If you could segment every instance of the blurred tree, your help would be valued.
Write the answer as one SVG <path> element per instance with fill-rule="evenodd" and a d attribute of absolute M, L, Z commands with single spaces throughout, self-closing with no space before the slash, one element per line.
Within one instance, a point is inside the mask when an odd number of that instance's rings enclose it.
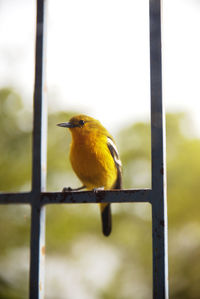
<path fill-rule="evenodd" d="M 0 89 L 0 134 L 1 138 L 0 149 L 1 156 L 0 160 L 1 170 L 0 191 L 17 191 L 23 188 L 26 190 L 30 189 L 31 163 L 31 136 L 30 134 L 32 125 L 30 127 L 30 123 L 32 124 L 31 116 L 24 108 L 20 96 L 13 90 L 8 88 Z"/>

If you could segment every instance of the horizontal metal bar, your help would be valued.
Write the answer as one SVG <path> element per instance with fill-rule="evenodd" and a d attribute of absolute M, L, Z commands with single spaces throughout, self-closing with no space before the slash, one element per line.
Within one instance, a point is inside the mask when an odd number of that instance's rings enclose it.
<path fill-rule="evenodd" d="M 89 191 L 85 191 L 53 192 L 42 192 L 40 195 L 40 204 L 38 201 L 38 207 L 46 204 L 75 203 L 93 203 L 108 202 L 112 203 L 129 202 L 147 202 L 151 203 L 152 201 L 153 194 L 151 189 L 139 189 L 131 190 L 133 189 L 127 190 L 103 190 Z M 35 196 L 34 192 L 29 192 L 25 193 L 4 193 L 0 194 L 0 204 L 32 204 L 32 201 Z"/>
<path fill-rule="evenodd" d="M 24 193 L 1 193 L 0 196 L 0 204 L 31 204 L 32 196 L 32 192 L 26 192 Z"/>
<path fill-rule="evenodd" d="M 41 205 L 49 204 L 72 203 L 70 204 L 81 203 L 101 203 L 108 202 L 112 203 L 131 202 L 147 202 L 151 203 L 152 195 L 152 189 L 137 189 L 135 190 L 109 190 L 87 191 L 79 192 L 81 191 L 57 192 L 45 192 L 41 193 L 40 202 L 41 200 Z"/>

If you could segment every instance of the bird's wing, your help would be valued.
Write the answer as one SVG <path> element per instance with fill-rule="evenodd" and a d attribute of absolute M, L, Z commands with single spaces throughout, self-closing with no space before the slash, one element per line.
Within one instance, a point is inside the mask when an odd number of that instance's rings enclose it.
<path fill-rule="evenodd" d="M 107 145 L 110 152 L 112 156 L 115 163 L 116 169 L 117 167 L 117 178 L 113 186 L 113 189 L 121 189 L 122 187 L 122 165 L 121 161 L 119 157 L 119 153 L 115 144 L 111 137 L 107 137 Z"/>

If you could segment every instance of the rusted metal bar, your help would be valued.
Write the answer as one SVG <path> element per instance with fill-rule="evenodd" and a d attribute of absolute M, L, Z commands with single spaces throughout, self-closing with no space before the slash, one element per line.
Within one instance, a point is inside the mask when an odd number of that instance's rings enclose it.
<path fill-rule="evenodd" d="M 41 193 L 40 201 L 42 205 L 50 204 L 69 203 L 101 203 L 105 202 L 116 203 L 124 202 L 122 203 L 139 202 L 143 202 L 151 203 L 152 195 L 152 190 L 148 189 L 142 190 L 109 190 L 93 191 L 63 192 L 56 192 L 52 193 L 50 192 L 46 192 Z"/>
<path fill-rule="evenodd" d="M 33 208 L 32 206 L 31 219 L 31 250 L 30 273 L 30 293 L 29 298 L 32 299 L 40 299 L 44 298 L 44 268 L 45 246 L 45 207 L 40 207 L 34 206 Z M 35 199 L 38 200 L 38 198 Z"/>
<path fill-rule="evenodd" d="M 152 222 L 153 244 L 153 299 L 168 299 L 168 253 L 167 230 L 167 212 L 166 189 L 165 145 L 165 116 L 163 111 L 162 94 L 162 76 L 161 53 L 161 0 L 150 0 L 150 46 L 151 78 L 151 127 L 152 149 L 152 189 L 153 193 L 152 202 Z"/>
<path fill-rule="evenodd" d="M 30 272 L 30 299 L 40 299 L 44 298 L 44 277 L 45 233 L 45 207 L 41 207 L 40 200 L 40 195 L 42 191 L 45 191 L 46 179 L 46 162 L 47 130 L 47 114 L 46 103 L 44 95 L 44 65 L 45 61 L 44 57 L 45 49 L 45 19 L 47 0 L 37 0 L 37 15 L 36 38 L 35 76 L 34 97 L 34 117 L 33 140 L 32 188 L 32 199 L 31 204 L 32 208 L 31 217 L 31 249 Z"/>

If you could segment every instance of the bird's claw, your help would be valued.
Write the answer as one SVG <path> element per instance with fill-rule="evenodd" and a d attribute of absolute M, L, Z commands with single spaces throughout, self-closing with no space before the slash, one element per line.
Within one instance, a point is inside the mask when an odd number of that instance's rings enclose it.
<path fill-rule="evenodd" d="M 93 190 L 96 194 L 99 190 L 100 191 L 104 190 L 104 186 L 99 187 L 93 189 Z"/>
<path fill-rule="evenodd" d="M 86 188 L 85 186 L 80 186 L 82 187 L 74 188 L 74 189 L 70 187 L 64 187 L 62 190 L 62 192 L 66 192 L 79 191 Z"/>
<path fill-rule="evenodd" d="M 72 191 L 74 190 L 70 187 L 64 187 L 62 190 L 62 192 L 67 192 Z"/>

